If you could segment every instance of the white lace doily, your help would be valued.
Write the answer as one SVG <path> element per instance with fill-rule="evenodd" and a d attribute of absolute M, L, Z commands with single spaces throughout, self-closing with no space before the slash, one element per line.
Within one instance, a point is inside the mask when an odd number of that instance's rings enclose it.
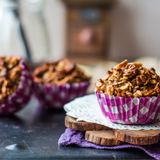
<path fill-rule="evenodd" d="M 67 113 L 66 114 L 72 117 L 77 118 L 77 121 L 82 121 L 91 122 L 99 124 L 115 129 L 119 129 L 124 130 L 124 129 L 133 130 L 140 130 L 144 129 L 145 130 L 149 130 L 153 129 L 156 130 L 160 130 L 160 122 L 155 123 L 151 124 L 135 125 L 129 125 L 117 124 L 113 123 L 108 119 L 105 118 L 102 113 L 98 103 L 96 95 L 92 94 L 91 95 L 83 96 L 84 97 L 77 98 L 69 103 L 68 102 L 65 106 L 64 104 L 64 109 Z"/>

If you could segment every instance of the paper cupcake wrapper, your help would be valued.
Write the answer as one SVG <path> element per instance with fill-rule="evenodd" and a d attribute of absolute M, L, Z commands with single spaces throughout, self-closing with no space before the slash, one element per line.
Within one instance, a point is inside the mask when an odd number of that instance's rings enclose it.
<path fill-rule="evenodd" d="M 63 105 L 69 102 L 77 97 L 79 97 L 85 95 L 87 91 L 87 89 L 90 83 L 88 82 L 82 82 L 78 83 L 69 84 L 61 85 L 50 85 L 36 84 L 36 82 L 34 86 L 35 94 L 39 102 L 40 106 L 41 107 L 45 109 L 63 109 Z"/>
<path fill-rule="evenodd" d="M 22 58 L 20 61 L 22 69 L 22 71 L 19 84 L 16 90 L 12 95 L 8 97 L 4 104 L 0 105 L 0 115 L 7 115 L 15 112 L 23 108 L 29 101 L 32 95 L 33 80 L 31 75 L 30 72 L 30 71 L 25 62 Z"/>
<path fill-rule="evenodd" d="M 155 96 L 151 97 L 131 98 L 132 97 L 127 98 L 123 97 L 113 96 L 106 95 L 97 91 L 95 91 L 101 110 L 105 117 L 110 119 L 112 123 L 127 124 L 141 124 L 154 123 L 159 121 L 160 115 L 160 96 L 156 97 Z"/>

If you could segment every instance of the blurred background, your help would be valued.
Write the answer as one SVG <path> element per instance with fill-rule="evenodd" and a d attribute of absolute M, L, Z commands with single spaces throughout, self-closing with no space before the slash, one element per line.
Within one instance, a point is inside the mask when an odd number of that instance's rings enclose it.
<path fill-rule="evenodd" d="M 80 65 L 88 74 L 92 75 L 92 84 L 100 77 L 104 76 L 108 70 L 119 62 L 127 58 L 130 62 L 135 61 L 142 62 L 146 68 L 154 67 L 160 75 L 160 8 L 160 1 L 158 0 L 107 0 L 0 0 L 0 56 L 7 55 L 19 55 L 28 59 L 33 64 L 40 64 L 47 61 L 55 60 L 66 57 Z M 94 90 L 92 85 L 90 91 Z"/>

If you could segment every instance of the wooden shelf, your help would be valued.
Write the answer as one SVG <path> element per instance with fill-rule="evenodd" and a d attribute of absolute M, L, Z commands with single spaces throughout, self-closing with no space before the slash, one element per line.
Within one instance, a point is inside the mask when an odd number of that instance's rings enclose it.
<path fill-rule="evenodd" d="M 89 6 L 87 5 L 91 6 L 93 5 L 96 6 L 102 6 L 103 7 L 107 5 L 113 5 L 115 2 L 115 0 L 60 0 L 63 2 L 67 5 L 70 6 Z"/>
<path fill-rule="evenodd" d="M 97 64 L 98 63 L 103 62 L 107 59 L 101 58 L 72 58 L 68 57 L 68 59 L 75 63 L 86 65 L 88 65 L 93 66 Z"/>

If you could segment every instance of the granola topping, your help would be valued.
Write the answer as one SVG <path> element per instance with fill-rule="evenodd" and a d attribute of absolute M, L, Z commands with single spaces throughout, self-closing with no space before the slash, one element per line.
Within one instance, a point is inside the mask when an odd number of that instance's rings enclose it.
<path fill-rule="evenodd" d="M 144 68 L 141 63 L 129 63 L 125 60 L 113 68 L 112 67 L 112 71 L 108 71 L 106 76 L 100 79 L 95 84 L 97 92 L 101 92 L 105 94 L 123 97 L 137 97 L 137 98 L 141 97 L 145 97 L 160 96 L 160 78 L 156 73 L 154 68 L 148 69 Z"/>
<path fill-rule="evenodd" d="M 17 89 L 20 79 L 22 69 L 21 66 L 20 61 L 20 57 L 13 57 L 7 56 L 9 57 L 0 57 L 0 89 L 0 105 L 4 103 L 7 98 Z"/>
<path fill-rule="evenodd" d="M 54 85 L 54 84 L 58 85 L 62 85 L 62 84 L 80 82 L 89 81 L 90 77 L 89 77 L 86 75 L 84 73 L 77 65 L 71 62 L 67 59 L 63 59 L 58 61 L 46 63 L 42 65 L 42 66 L 35 69 L 33 73 L 34 82 L 36 83 L 49 84 Z"/>

